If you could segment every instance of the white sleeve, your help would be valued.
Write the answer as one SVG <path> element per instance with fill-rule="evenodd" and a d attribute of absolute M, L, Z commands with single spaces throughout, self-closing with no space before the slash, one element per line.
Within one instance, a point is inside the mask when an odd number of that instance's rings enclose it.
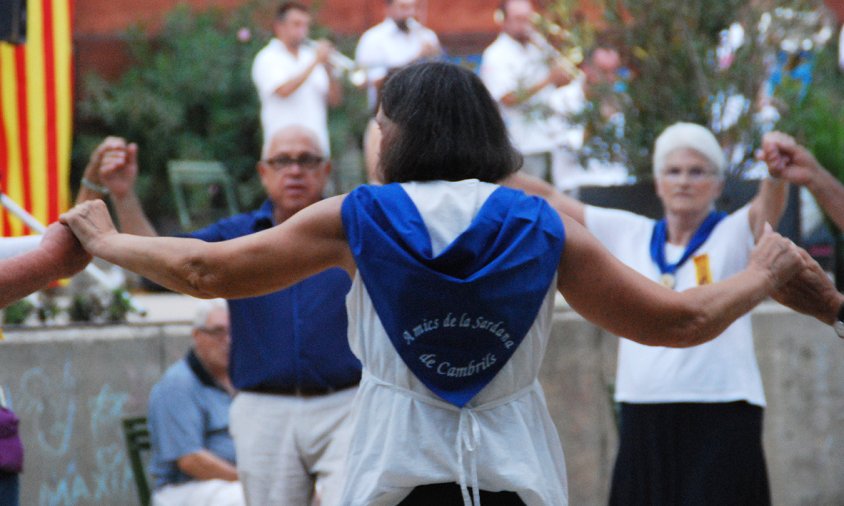
<path fill-rule="evenodd" d="M 748 251 L 752 250 L 755 244 L 755 240 L 751 226 L 749 212 L 750 202 L 739 209 L 728 215 L 719 226 L 724 227 L 730 230 L 730 236 L 735 237 L 742 241 L 744 248 Z"/>
<path fill-rule="evenodd" d="M 10 258 L 17 255 L 29 252 L 36 249 L 40 243 L 42 236 L 38 235 L 33 235 L 29 236 L 4 238 L 0 239 L 0 259 Z"/>
<path fill-rule="evenodd" d="M 442 47 L 436 34 L 433 30 L 426 28 L 424 32 L 424 40 L 430 43 Z"/>
<path fill-rule="evenodd" d="M 252 79 L 258 91 L 259 96 L 263 100 L 272 95 L 277 88 L 294 77 L 293 72 L 293 68 L 285 64 L 285 62 L 266 50 L 262 50 L 256 57 L 253 63 L 252 70 Z"/>
<path fill-rule="evenodd" d="M 839 67 L 844 71 L 844 24 L 842 27 L 839 39 Z"/>
<path fill-rule="evenodd" d="M 480 67 L 480 76 L 492 96 L 496 101 L 500 101 L 502 97 L 516 90 L 518 86 L 516 75 L 496 52 L 488 50 L 483 55 Z"/>
<path fill-rule="evenodd" d="M 618 256 L 616 252 L 621 248 L 627 248 L 631 243 L 631 239 L 649 241 L 652 233 L 654 220 L 631 212 L 594 206 L 586 205 L 584 211 L 584 219 L 587 230 L 595 236 L 609 251 Z"/>
<path fill-rule="evenodd" d="M 363 34 L 357 46 L 355 53 L 355 60 L 358 65 L 366 71 L 367 77 L 370 81 L 375 81 L 386 76 L 388 70 L 385 61 L 381 58 L 382 52 L 379 47 L 375 32 L 369 31 Z"/>

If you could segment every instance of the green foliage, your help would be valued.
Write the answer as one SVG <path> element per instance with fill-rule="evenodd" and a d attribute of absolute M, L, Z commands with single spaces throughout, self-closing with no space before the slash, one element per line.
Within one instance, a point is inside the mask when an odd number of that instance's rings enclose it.
<path fill-rule="evenodd" d="M 26 299 L 22 299 L 15 302 L 6 307 L 3 311 L 3 323 L 7 325 L 19 325 L 24 323 L 34 309 L 34 305 Z"/>
<path fill-rule="evenodd" d="M 105 320 L 112 323 L 125 322 L 129 313 L 134 312 L 134 310 L 128 293 L 122 289 L 117 289 L 110 292 L 111 299 L 108 305 L 105 309 Z"/>
<path fill-rule="evenodd" d="M 166 160 L 181 158 L 221 160 L 238 181 L 248 181 L 253 173 L 255 154 L 260 151 L 260 127 L 256 113 L 258 104 L 249 74 L 251 59 L 261 44 L 254 38 L 245 42 L 238 41 L 237 32 L 248 18 L 244 10 L 228 16 L 214 9 L 195 15 L 185 6 L 178 6 L 168 16 L 158 37 L 150 41 L 138 26 L 125 35 L 134 64 L 114 85 L 95 75 L 85 77 L 85 100 L 78 105 L 82 128 L 77 138 L 76 151 L 79 159 L 86 159 L 92 148 L 106 135 L 119 135 L 138 143 L 141 172 L 138 189 L 147 211 L 154 220 L 174 209 L 166 188 Z"/>
<path fill-rule="evenodd" d="M 171 159 L 212 159 L 222 161 L 239 181 L 248 181 L 254 173 L 255 154 L 260 152 L 260 129 L 256 94 L 250 80 L 251 59 L 262 45 L 255 37 L 241 43 L 237 37 L 238 30 L 247 25 L 248 15 L 244 10 L 229 16 L 215 9 L 196 14 L 182 4 L 167 15 L 162 31 L 151 41 L 140 27 L 133 28 L 125 36 L 134 64 L 114 85 L 95 75 L 85 76 L 85 98 L 78 107 L 83 127 L 77 142 L 78 157 L 84 160 L 92 148 L 106 135 L 119 135 L 138 143 L 141 172 L 138 188 L 146 210 L 153 219 L 173 210 L 171 199 L 162 197 L 167 194 L 166 162 Z"/>
<path fill-rule="evenodd" d="M 607 22 L 617 30 L 614 38 L 633 77 L 627 84 L 626 96 L 618 102 L 625 117 L 624 130 L 616 135 L 596 111 L 587 120 L 589 130 L 599 134 L 589 139 L 587 151 L 597 156 L 625 163 L 635 175 L 650 177 L 650 156 L 655 138 L 666 127 L 678 121 L 687 121 L 707 125 L 711 124 L 713 103 L 735 94 L 754 98 L 761 83 L 758 78 L 763 72 L 762 54 L 756 46 L 753 30 L 757 17 L 746 0 L 729 0 L 714 2 L 703 0 L 673 1 L 625 0 L 608 3 L 605 15 Z M 734 64 L 725 70 L 719 70 L 715 54 L 719 32 L 738 20 L 748 29 L 744 45 L 736 55 Z M 743 114 L 738 123 L 720 135 L 724 144 L 733 144 L 745 136 L 735 132 L 745 130 L 751 125 L 749 114 Z M 613 146 L 614 152 L 606 153 Z"/>
<path fill-rule="evenodd" d="M 198 13 L 181 4 L 168 14 L 160 32 L 151 40 L 142 27 L 135 27 L 124 35 L 134 64 L 117 82 L 111 83 L 96 75 L 85 76 L 83 100 L 78 108 L 80 121 L 74 147 L 74 181 L 77 181 L 91 151 L 107 135 L 118 135 L 138 143 L 141 172 L 137 189 L 145 209 L 155 223 L 175 215 L 175 206 L 167 186 L 166 165 L 170 159 L 219 160 L 230 170 L 237 185 L 241 205 L 245 208 L 257 206 L 265 197 L 255 172 L 255 163 L 261 151 L 261 133 L 258 99 L 250 75 L 253 57 L 269 41 L 270 35 L 261 25 L 268 25 L 272 9 L 267 0 L 252 0 L 235 12 L 224 13 L 213 9 Z M 343 107 L 331 111 L 329 128 L 335 157 L 347 153 L 362 137 L 367 118 L 366 99 L 362 92 L 347 85 Z M 339 191 L 362 181 L 360 160 L 354 159 L 351 176 L 340 177 L 340 167 L 335 163 L 335 185 Z M 354 40 L 337 40 L 338 47 L 350 54 Z M 314 27 L 312 34 L 316 38 L 329 35 L 324 27 Z"/>
<path fill-rule="evenodd" d="M 92 322 L 103 310 L 103 306 L 98 297 L 92 293 L 81 292 L 73 295 L 68 310 L 68 316 L 72 322 Z"/>
<path fill-rule="evenodd" d="M 800 99 L 800 83 L 786 79 L 777 91 L 777 97 L 785 103 L 795 105 L 784 112 L 783 118 L 778 125 L 780 129 L 795 136 L 798 141 L 809 149 L 823 166 L 837 175 L 838 179 L 844 181 L 844 85 L 844 76 L 837 67 L 835 44 L 829 44 L 816 54 L 813 72 L 813 80 L 804 98 Z"/>
<path fill-rule="evenodd" d="M 250 76 L 253 57 L 269 40 L 270 34 L 255 23 L 257 19 L 268 26 L 272 10 L 267 0 L 252 0 L 235 12 L 224 13 L 213 9 L 198 13 L 183 5 L 177 6 L 167 16 L 162 29 L 152 40 L 140 26 L 132 29 L 124 35 L 134 63 L 116 83 L 110 83 L 95 75 L 84 76 L 84 99 L 79 105 L 80 124 L 74 148 L 75 182 L 95 145 L 106 135 L 118 135 L 138 143 L 141 172 L 137 189 L 147 212 L 155 222 L 175 214 L 166 174 L 166 161 L 173 159 L 219 160 L 230 170 L 237 184 L 242 208 L 256 207 L 265 197 L 255 172 L 255 163 L 262 149 L 258 98 Z M 365 96 L 361 91 L 348 88 L 343 106 L 330 112 L 330 129 L 335 159 L 359 143 L 366 124 Z M 327 30 L 322 27 L 313 27 L 313 37 L 326 36 Z M 355 41 L 337 41 L 340 48 L 352 48 Z M 337 177 L 338 188 L 345 185 Z M 354 159 L 358 171 L 361 164 Z"/>
<path fill-rule="evenodd" d="M 623 96 L 607 96 L 610 92 L 598 93 L 582 119 L 591 135 L 587 140 L 584 152 L 587 156 L 624 163 L 635 176 L 649 178 L 651 173 L 650 157 L 655 139 L 664 128 L 678 121 L 688 121 L 710 126 L 730 155 L 732 174 L 739 174 L 753 159 L 753 146 L 757 146 L 762 127 L 754 118 L 754 104 L 768 75 L 766 66 L 783 38 L 795 32 L 789 24 L 806 23 L 800 16 L 770 16 L 776 7 L 789 7 L 798 13 L 820 8 L 820 0 L 778 0 L 763 3 L 750 0 L 726 0 L 715 2 L 707 0 L 605 0 L 604 13 L 606 25 L 612 27 L 599 36 L 619 48 L 624 65 L 632 72 Z M 716 52 L 720 32 L 736 21 L 744 27 L 744 43 L 736 52 L 730 65 L 720 66 Z M 616 129 L 599 112 L 601 102 L 609 99 L 620 105 L 624 118 L 623 130 Z M 726 125 L 721 122 L 729 99 L 740 105 L 737 120 Z M 760 19 L 767 10 L 769 23 L 760 34 Z"/>

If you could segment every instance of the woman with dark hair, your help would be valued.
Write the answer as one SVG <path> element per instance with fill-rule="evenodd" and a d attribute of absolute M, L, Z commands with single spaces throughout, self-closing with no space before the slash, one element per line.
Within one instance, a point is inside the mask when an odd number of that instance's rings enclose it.
<path fill-rule="evenodd" d="M 273 291 L 334 265 L 347 269 L 354 282 L 347 299 L 350 345 L 364 367 L 354 411 L 354 432 L 348 458 L 348 473 L 342 504 L 359 506 L 409 504 L 493 504 L 564 505 L 568 503 L 562 449 L 537 378 L 551 326 L 555 292 L 560 291 L 576 311 L 597 324 L 651 346 L 690 346 L 712 338 L 805 267 L 797 247 L 769 230 L 762 238 L 746 270 L 725 281 L 677 294 L 649 281 L 617 261 L 577 223 L 553 210 L 544 200 L 494 184 L 517 169 L 518 155 L 511 147 L 493 102 L 476 76 L 454 65 L 424 62 L 399 71 L 385 83 L 378 121 L 383 132 L 381 170 L 387 186 L 363 186 L 347 195 L 325 199 L 270 230 L 226 242 L 208 243 L 188 239 L 136 237 L 117 233 L 102 202 L 88 201 L 63 216 L 89 251 L 173 289 L 201 297 L 240 297 Z"/>

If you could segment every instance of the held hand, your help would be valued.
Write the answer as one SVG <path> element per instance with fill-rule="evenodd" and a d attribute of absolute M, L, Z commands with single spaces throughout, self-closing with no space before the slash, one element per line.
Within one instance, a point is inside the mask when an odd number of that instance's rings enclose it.
<path fill-rule="evenodd" d="M 441 54 L 441 50 L 440 45 L 436 43 L 431 41 L 425 41 L 422 45 L 418 58 L 433 58 L 438 56 Z"/>
<path fill-rule="evenodd" d="M 800 249 L 790 240 L 773 231 L 771 225 L 766 222 L 763 234 L 759 239 L 756 246 L 751 254 L 750 266 L 767 271 L 772 283 L 772 288 L 777 289 L 786 283 L 806 266 Z"/>
<path fill-rule="evenodd" d="M 772 295 L 776 301 L 796 311 L 812 316 L 825 323 L 832 324 L 836 320 L 837 311 L 841 304 L 841 296 L 829 278 L 820 266 L 806 251 L 801 249 L 800 252 L 806 266 L 787 282 L 779 287 Z"/>
<path fill-rule="evenodd" d="M 134 143 L 108 150 L 103 155 L 99 168 L 99 178 L 102 184 L 107 187 L 113 196 L 117 198 L 124 197 L 134 191 L 134 187 L 136 182 L 138 173 L 137 156 L 137 145 Z"/>
<path fill-rule="evenodd" d="M 125 140 L 119 137 L 112 136 L 108 136 L 97 146 L 91 154 L 87 165 L 83 173 L 83 177 L 95 184 L 100 184 L 100 167 L 104 156 L 106 152 L 116 149 L 121 149 L 125 147 Z"/>
<path fill-rule="evenodd" d="M 762 148 L 758 155 L 768 166 L 770 174 L 774 177 L 781 178 L 793 183 L 801 185 L 809 184 L 818 172 L 822 170 L 818 162 L 810 152 L 800 145 L 789 135 L 776 131 L 765 134 L 762 141 Z"/>
<path fill-rule="evenodd" d="M 559 87 L 567 84 L 571 81 L 571 77 L 558 65 L 552 65 L 549 71 L 548 78 L 547 76 L 548 81 L 556 87 Z"/>
<path fill-rule="evenodd" d="M 316 54 L 316 61 L 321 64 L 325 64 L 328 63 L 331 55 L 334 50 L 333 44 L 326 40 L 322 39 L 317 42 L 315 50 Z"/>
<path fill-rule="evenodd" d="M 47 229 L 38 247 L 49 255 L 58 270 L 57 276 L 63 278 L 70 277 L 82 270 L 90 262 L 91 257 L 85 250 L 68 227 L 59 223 L 53 223 Z"/>
<path fill-rule="evenodd" d="M 109 214 L 106 204 L 101 199 L 82 203 L 60 216 L 60 221 L 69 227 L 85 249 L 90 253 L 96 255 L 96 249 L 98 241 L 117 232 Z"/>

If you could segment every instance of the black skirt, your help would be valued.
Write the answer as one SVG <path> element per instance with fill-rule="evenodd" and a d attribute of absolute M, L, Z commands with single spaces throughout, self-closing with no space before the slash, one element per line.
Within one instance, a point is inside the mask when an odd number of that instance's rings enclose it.
<path fill-rule="evenodd" d="M 401 502 L 396 506 L 463 506 L 463 501 L 460 486 L 456 483 L 441 483 L 418 486 Z M 479 492 L 482 506 L 524 506 L 524 502 L 513 492 L 491 492 L 483 490 Z M 470 486 L 468 494 L 472 495 L 472 490 Z"/>
<path fill-rule="evenodd" d="M 763 408 L 743 402 L 718 403 L 621 404 L 619 435 L 619 449 L 612 478 L 610 506 L 770 506 L 770 493 L 762 441 Z"/>

